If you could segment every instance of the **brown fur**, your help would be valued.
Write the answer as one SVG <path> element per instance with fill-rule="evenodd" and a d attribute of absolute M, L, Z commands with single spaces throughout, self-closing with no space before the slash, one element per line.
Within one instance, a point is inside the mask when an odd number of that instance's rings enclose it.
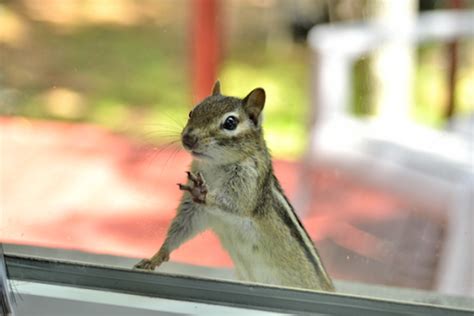
<path fill-rule="evenodd" d="M 278 181 L 274 175 L 270 156 L 264 140 L 261 124 L 261 114 L 265 100 L 265 92 L 259 87 L 242 99 L 220 95 L 220 84 L 216 83 L 212 95 L 200 103 L 192 110 L 187 124 L 183 131 L 183 135 L 192 136 L 196 141 L 192 148 L 187 148 L 195 157 L 191 165 L 190 181 L 181 187 L 185 191 L 177 213 L 168 231 L 167 238 L 158 252 L 150 259 L 144 259 L 135 267 L 146 269 L 153 269 L 169 258 L 169 254 L 183 243 L 204 230 L 209 228 L 215 232 L 234 262 L 237 276 L 244 280 L 286 286 L 320 290 L 333 291 L 334 287 L 312 242 L 284 194 Z M 223 129 L 223 123 L 231 114 L 240 121 L 236 129 L 232 131 Z M 205 180 L 197 181 L 201 177 Z"/>

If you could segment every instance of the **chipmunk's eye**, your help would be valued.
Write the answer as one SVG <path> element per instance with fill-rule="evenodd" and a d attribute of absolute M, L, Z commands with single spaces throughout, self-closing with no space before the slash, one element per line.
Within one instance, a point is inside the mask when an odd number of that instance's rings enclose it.
<path fill-rule="evenodd" d="M 239 122 L 239 120 L 234 116 L 229 116 L 225 121 L 221 127 L 227 130 L 235 130 Z"/>
<path fill-rule="evenodd" d="M 190 118 L 192 114 L 193 111 L 190 111 L 188 117 Z"/>

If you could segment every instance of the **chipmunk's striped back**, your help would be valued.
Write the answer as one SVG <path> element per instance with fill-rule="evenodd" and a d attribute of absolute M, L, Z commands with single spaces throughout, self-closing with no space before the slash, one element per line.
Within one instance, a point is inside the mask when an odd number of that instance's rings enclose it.
<path fill-rule="evenodd" d="M 274 184 L 273 192 L 274 196 L 278 199 L 281 206 L 274 209 L 282 221 L 289 229 L 293 238 L 297 241 L 299 246 L 304 252 L 307 259 L 312 264 L 316 274 L 321 281 L 322 287 L 325 290 L 330 291 L 334 291 L 334 286 L 324 267 L 318 252 L 314 245 L 314 244 L 286 196 L 283 191 L 276 177 L 273 174 L 273 186 Z"/>

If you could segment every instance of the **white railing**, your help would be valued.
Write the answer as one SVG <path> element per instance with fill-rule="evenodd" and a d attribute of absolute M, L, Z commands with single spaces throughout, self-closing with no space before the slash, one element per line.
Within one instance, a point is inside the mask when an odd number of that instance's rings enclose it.
<path fill-rule="evenodd" d="M 317 26 L 311 30 L 308 38 L 310 46 L 314 53 L 314 75 L 315 83 L 312 89 L 314 106 L 318 107 L 318 117 L 324 120 L 326 116 L 333 114 L 346 115 L 350 97 L 350 80 L 351 68 L 355 61 L 364 55 L 393 41 L 402 41 L 416 43 L 431 41 L 448 42 L 458 38 L 474 36 L 474 11 L 459 11 L 454 10 L 421 14 L 413 28 L 399 27 L 395 29 L 381 27 L 380 23 L 345 23 Z"/>
<path fill-rule="evenodd" d="M 461 11 L 453 10 L 421 14 L 412 27 L 388 28 L 376 23 L 347 23 L 317 26 L 309 33 L 309 43 L 313 52 L 312 119 L 310 126 L 310 140 L 304 160 L 300 185 L 301 196 L 298 202 L 303 205 L 309 189 L 304 181 L 304 174 L 314 165 L 327 165 L 345 170 L 369 182 L 407 196 L 411 199 L 430 204 L 436 209 L 444 209 L 450 212 L 444 214 L 449 220 L 448 235 L 440 264 L 438 289 L 443 292 L 455 294 L 474 295 L 473 252 L 473 198 L 474 160 L 473 156 L 474 142 L 472 137 L 447 131 L 436 130 L 417 125 L 407 117 L 390 121 L 390 117 L 366 119 L 356 118 L 349 114 L 352 65 L 365 54 L 394 42 L 417 44 L 428 41 L 447 42 L 461 38 L 474 36 L 474 11 Z"/>

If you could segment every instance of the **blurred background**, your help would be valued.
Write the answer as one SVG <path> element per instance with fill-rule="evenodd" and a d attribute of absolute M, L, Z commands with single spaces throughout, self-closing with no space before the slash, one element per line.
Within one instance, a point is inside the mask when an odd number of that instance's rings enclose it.
<path fill-rule="evenodd" d="M 365 0 L 241 0 L 141 0 L 5 0 L 0 3 L 0 25 L 1 237 L 4 242 L 138 258 L 149 257 L 159 248 L 181 195 L 175 184 L 184 180 L 190 157 L 179 147 L 179 135 L 191 107 L 209 94 L 215 79 L 220 78 L 224 94 L 243 97 L 255 87 L 262 86 L 267 92 L 264 127 L 267 141 L 274 158 L 276 172 L 322 255 L 329 272 L 337 279 L 437 291 L 474 297 L 473 247 L 473 196 L 474 46 L 473 1 L 456 0 L 385 1 Z M 233 265 L 213 235 L 205 232 L 173 253 L 172 261 L 221 268 Z"/>

